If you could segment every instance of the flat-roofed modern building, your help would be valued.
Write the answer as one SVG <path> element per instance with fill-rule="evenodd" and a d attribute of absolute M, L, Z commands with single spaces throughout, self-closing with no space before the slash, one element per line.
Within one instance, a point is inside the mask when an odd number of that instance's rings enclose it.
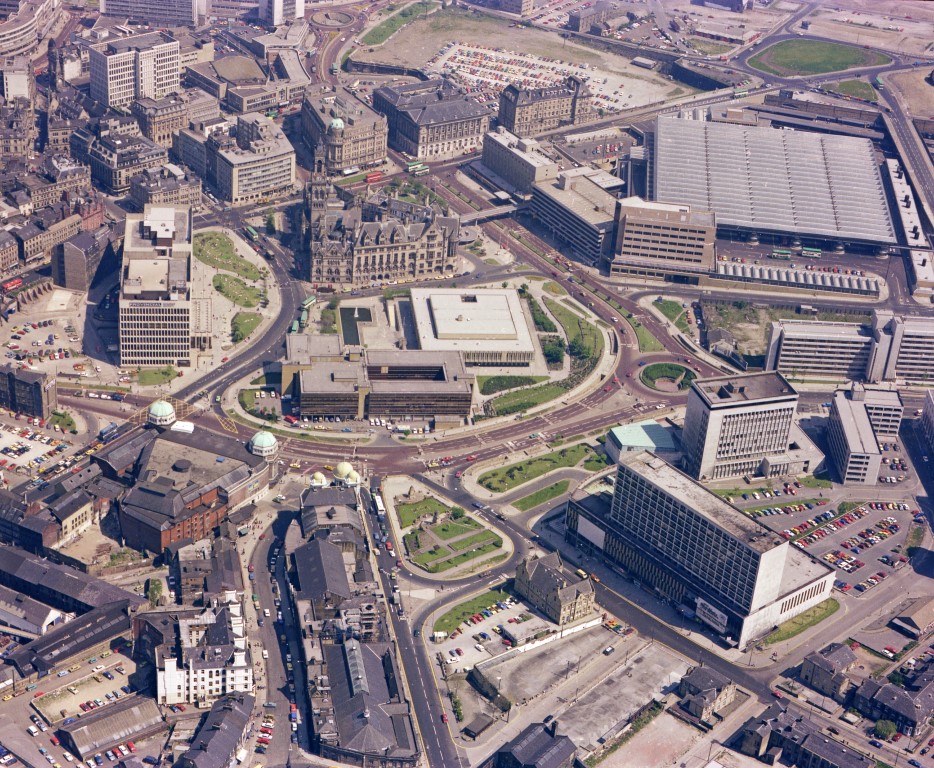
<path fill-rule="evenodd" d="M 216 141 L 211 137 L 206 144 L 209 163 L 213 163 L 214 174 L 208 172 L 208 178 L 221 199 L 237 204 L 259 201 L 277 193 L 286 193 L 294 190 L 296 176 L 295 150 L 280 128 L 269 117 L 256 113 L 238 116 L 236 138 Z"/>
<path fill-rule="evenodd" d="M 887 310 L 874 310 L 872 328 L 875 341 L 875 347 L 867 376 L 868 381 L 892 381 L 930 385 L 934 380 L 934 317 L 899 316 Z"/>
<path fill-rule="evenodd" d="M 662 278 L 675 274 L 695 277 L 713 271 L 715 259 L 716 216 L 708 211 L 693 210 L 687 205 L 649 202 L 637 197 L 629 197 L 616 202 L 616 237 L 612 253 L 603 255 L 609 274 L 631 274 Z"/>
<path fill-rule="evenodd" d="M 156 3 L 152 0 L 101 0 L 100 9 L 101 15 L 110 16 L 125 19 L 131 19 L 146 23 L 153 27 L 170 27 L 193 26 L 198 22 L 197 3 L 193 0 L 160 0 Z"/>
<path fill-rule="evenodd" d="M 466 366 L 528 366 L 535 360 L 536 348 L 528 320 L 522 310 L 521 302 L 515 290 L 484 289 L 480 290 L 413 288 L 411 292 L 411 302 L 419 345 L 422 350 L 462 353 Z"/>
<path fill-rule="evenodd" d="M 874 247 L 895 245 L 896 237 L 871 140 L 845 136 L 664 117 L 657 117 L 650 159 L 650 187 L 654 200 L 688 205 L 696 209 L 714 212 L 719 229 Z"/>
<path fill-rule="evenodd" d="M 924 402 L 920 422 L 921 432 L 923 436 L 925 450 L 930 454 L 934 453 L 934 389 L 929 389 L 925 391 Z"/>
<path fill-rule="evenodd" d="M 602 553 L 608 560 L 623 567 L 635 578 L 675 604 L 694 607 L 698 618 L 741 649 L 771 631 L 774 627 L 830 597 L 834 576 L 831 570 L 653 454 L 641 451 L 620 456 L 612 497 L 607 492 L 594 497 L 578 493 L 568 503 L 566 514 L 567 538 L 586 551 Z"/>
<path fill-rule="evenodd" d="M 556 180 L 533 184 L 530 212 L 540 223 L 575 249 L 586 259 L 595 263 L 612 247 L 615 218 L 616 197 L 598 182 L 599 173 L 591 168 L 581 167 L 560 172 Z"/>
<path fill-rule="evenodd" d="M 546 154 L 534 138 L 520 138 L 500 126 L 494 131 L 489 132 L 484 136 L 482 163 L 485 168 L 505 183 L 511 191 L 523 195 L 529 195 L 535 183 L 543 183 L 556 179 L 558 174 L 558 163 Z"/>
<path fill-rule="evenodd" d="M 853 323 L 785 319 L 772 322 L 769 331 L 765 366 L 766 370 L 776 370 L 788 376 L 805 378 L 818 377 L 840 380 L 861 380 L 865 378 L 874 345 L 873 335 L 868 325 Z"/>
<path fill-rule="evenodd" d="M 359 100 L 346 89 L 324 84 L 311 87 L 306 91 L 301 114 L 304 140 L 315 153 L 316 159 L 322 160 L 327 174 L 336 174 L 355 167 L 364 168 L 382 163 L 386 160 L 388 131 L 386 118 Z"/>
<path fill-rule="evenodd" d="M 208 349 L 211 344 L 212 308 L 210 283 L 192 256 L 192 212 L 190 208 L 181 208 L 147 206 L 142 214 L 129 214 L 126 219 L 120 281 L 119 333 L 120 337 L 120 365 L 125 366 L 170 365 L 190 366 L 194 349 Z"/>
<path fill-rule="evenodd" d="M 180 80 L 179 43 L 166 33 L 151 32 L 92 45 L 89 50 L 90 90 L 92 98 L 110 107 L 123 107 L 140 98 L 161 99 L 179 90 Z"/>
<path fill-rule="evenodd" d="M 893 387 L 867 387 L 859 383 L 854 383 L 850 392 L 850 399 L 863 405 L 866 411 L 875 434 L 880 438 L 897 438 L 899 432 L 904 410 L 904 406 L 898 390 Z"/>
<path fill-rule="evenodd" d="M 827 433 L 830 455 L 844 485 L 872 485 L 876 483 L 881 465 L 881 451 L 866 408 L 861 402 L 850 399 L 845 391 L 837 391 L 832 401 Z"/>
<path fill-rule="evenodd" d="M 768 475 L 786 474 L 790 467 L 780 458 L 788 454 L 792 427 L 799 395 L 779 372 L 765 372 L 756 374 L 727 376 L 695 380 L 688 397 L 683 435 L 684 465 L 689 475 L 700 480 L 714 480 L 764 473 Z M 766 463 L 770 471 L 764 472 Z"/>

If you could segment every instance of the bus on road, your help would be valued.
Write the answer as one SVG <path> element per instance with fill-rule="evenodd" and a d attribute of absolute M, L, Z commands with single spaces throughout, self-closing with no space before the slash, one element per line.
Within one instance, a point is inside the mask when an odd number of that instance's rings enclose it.
<path fill-rule="evenodd" d="M 812 248 L 808 248 L 804 247 L 806 248 L 802 248 L 802 256 L 806 258 L 820 259 L 822 255 L 821 249 Z"/>
<path fill-rule="evenodd" d="M 413 177 L 418 177 L 426 175 L 429 173 L 429 169 L 427 166 L 423 166 L 423 167 L 412 172 Z"/>
<path fill-rule="evenodd" d="M 254 228 L 250 226 L 246 226 L 244 229 L 245 235 L 251 240 L 249 241 L 255 242 L 259 240 L 258 234 Z"/>
<path fill-rule="evenodd" d="M 790 260 L 792 255 L 790 250 L 774 249 L 768 258 L 779 260 Z"/>
<path fill-rule="evenodd" d="M 366 175 L 365 180 L 367 184 L 373 184 L 383 180 L 384 176 L 382 172 L 377 170 L 369 173 Z"/>

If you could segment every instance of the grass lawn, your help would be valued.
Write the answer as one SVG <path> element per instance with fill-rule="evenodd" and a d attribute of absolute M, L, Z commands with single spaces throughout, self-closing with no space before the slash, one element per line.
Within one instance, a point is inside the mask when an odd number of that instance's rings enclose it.
<path fill-rule="evenodd" d="M 248 338 L 259 325 L 262 320 L 262 315 L 258 313 L 238 312 L 232 319 L 231 325 L 233 341 L 237 343 Z"/>
<path fill-rule="evenodd" d="M 912 524 L 909 531 L 905 544 L 906 550 L 909 556 L 913 555 L 913 550 L 917 549 L 923 542 L 925 531 L 924 526 Z"/>
<path fill-rule="evenodd" d="M 787 76 L 817 74 L 840 71 L 855 67 L 874 66 L 887 64 L 892 60 L 886 55 L 854 46 L 806 39 L 786 39 L 767 48 L 755 56 L 749 59 L 748 63 L 755 68 L 772 74 Z"/>
<path fill-rule="evenodd" d="M 595 456 L 594 450 L 584 444 L 579 444 L 521 462 L 489 471 L 479 477 L 478 483 L 492 492 L 502 493 L 556 469 L 575 466 L 583 460 Z"/>
<path fill-rule="evenodd" d="M 448 634 L 452 632 L 469 617 L 499 602 L 505 601 L 511 596 L 507 593 L 499 590 L 490 590 L 474 597 L 454 607 L 440 617 L 435 623 L 433 628 L 433 632 L 444 632 Z"/>
<path fill-rule="evenodd" d="M 592 352 L 594 358 L 599 360 L 603 350 L 603 335 L 595 326 L 567 307 L 544 296 L 544 301 L 550 312 L 558 321 L 564 330 L 569 345 L 577 339 L 581 339 Z"/>
<path fill-rule="evenodd" d="M 674 322 L 682 315 L 684 311 L 679 302 L 671 300 L 655 300 L 653 303 L 655 307 L 661 311 L 670 321 Z"/>
<path fill-rule="evenodd" d="M 559 384 L 548 384 L 528 389 L 519 389 L 496 398 L 489 403 L 497 415 L 507 415 L 527 410 L 555 399 L 565 394 L 567 390 Z"/>
<path fill-rule="evenodd" d="M 689 388 L 696 377 L 693 371 L 677 364 L 671 363 L 655 363 L 644 367 L 640 372 L 640 378 L 645 385 L 662 392 L 656 384 L 661 379 L 678 381 L 678 391 Z"/>
<path fill-rule="evenodd" d="M 763 640 L 764 645 L 768 645 L 784 641 L 792 638 L 804 631 L 818 624 L 835 613 L 840 607 L 839 603 L 831 598 L 811 608 L 799 615 L 785 622 Z"/>
<path fill-rule="evenodd" d="M 57 425 L 63 432 L 69 432 L 75 429 L 75 423 L 71 415 L 64 411 L 54 411 L 47 424 L 53 426 Z"/>
<path fill-rule="evenodd" d="M 718 56 L 726 53 L 732 50 L 735 46 L 699 37 L 689 37 L 688 41 L 693 48 L 699 52 L 708 55 L 714 55 Z"/>
<path fill-rule="evenodd" d="M 442 572 L 454 568 L 472 560 L 481 558 L 485 555 L 498 550 L 501 546 L 501 540 L 496 536 L 496 541 L 480 546 L 475 549 L 462 552 L 454 557 L 435 564 L 427 568 L 428 571 L 434 573 Z"/>
<path fill-rule="evenodd" d="M 636 336 L 640 352 L 656 352 L 663 351 L 664 347 L 635 317 L 630 317 L 628 313 L 624 313 L 624 317 Z"/>
<path fill-rule="evenodd" d="M 216 268 L 232 272 L 248 280 L 258 280 L 261 276 L 260 270 L 253 264 L 237 254 L 232 240 L 224 234 L 216 232 L 204 232 L 195 235 L 193 244 L 194 256 L 203 263 Z"/>
<path fill-rule="evenodd" d="M 428 497 L 418 502 L 397 504 L 395 505 L 397 517 L 402 528 L 408 528 L 415 524 L 420 518 L 433 515 L 436 513 L 440 514 L 449 513 L 450 509 L 434 498 Z"/>
<path fill-rule="evenodd" d="M 256 404 L 256 390 L 244 389 L 238 393 L 238 401 L 243 409 L 248 412 L 252 412 Z"/>
<path fill-rule="evenodd" d="M 559 296 L 566 295 L 566 290 L 559 284 L 552 281 L 547 281 L 542 285 L 543 290 L 553 295 Z"/>
<path fill-rule="evenodd" d="M 597 472 L 605 468 L 609 463 L 606 457 L 600 454 L 595 454 L 592 456 L 587 458 L 582 465 L 585 470 L 592 472 Z"/>
<path fill-rule="evenodd" d="M 837 82 L 830 86 L 830 90 L 845 96 L 874 102 L 877 101 L 877 93 L 871 84 L 865 81 L 854 79 Z"/>
<path fill-rule="evenodd" d="M 225 274 L 216 274 L 213 279 L 213 286 L 220 294 L 237 305 L 247 308 L 257 307 L 263 294 L 260 289 L 247 285 L 244 281 L 237 277 Z"/>
<path fill-rule="evenodd" d="M 520 387 L 528 387 L 548 380 L 549 376 L 513 376 L 503 375 L 501 376 L 481 376 L 477 377 L 477 382 L 480 393 L 484 395 L 491 395 L 503 391 Z"/>
<path fill-rule="evenodd" d="M 423 566 L 427 566 L 431 563 L 441 558 L 451 554 L 451 550 L 444 546 L 437 545 L 431 549 L 417 553 L 412 556 L 413 562 Z"/>
<path fill-rule="evenodd" d="M 142 386 L 153 386 L 165 383 L 177 377 L 177 372 L 171 365 L 159 368 L 154 368 L 140 369 L 138 376 L 138 383 Z"/>
<path fill-rule="evenodd" d="M 472 518 L 466 516 L 457 521 L 448 520 L 439 525 L 431 526 L 430 530 L 434 535 L 443 540 L 451 539 L 468 533 L 474 530 L 478 530 L 482 527 Z"/>
<path fill-rule="evenodd" d="M 807 475 L 807 476 L 796 478 L 803 488 L 822 489 L 826 489 L 831 488 L 833 484 L 831 480 L 825 476 L 819 477 L 812 475 Z"/>
<path fill-rule="evenodd" d="M 501 545 L 502 541 L 500 537 L 490 530 L 483 530 L 471 536 L 451 542 L 447 545 L 453 550 L 459 552 L 473 548 L 481 544 L 494 541 L 498 541 Z"/>
<path fill-rule="evenodd" d="M 512 505 L 521 511 L 526 511 L 542 504 L 566 493 L 569 486 L 569 480 L 562 480 L 539 490 L 512 503 Z"/>

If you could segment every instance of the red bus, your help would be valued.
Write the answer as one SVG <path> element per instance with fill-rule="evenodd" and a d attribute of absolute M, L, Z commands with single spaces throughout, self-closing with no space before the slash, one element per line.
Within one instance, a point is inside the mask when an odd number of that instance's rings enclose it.
<path fill-rule="evenodd" d="M 382 171 L 377 170 L 369 173 L 366 175 L 365 180 L 367 184 L 371 184 L 376 183 L 383 180 L 384 176 Z"/>
<path fill-rule="evenodd" d="M 0 285 L 4 293 L 8 293 L 22 286 L 23 284 L 23 279 L 18 277 L 7 281 L 1 284 Z"/>

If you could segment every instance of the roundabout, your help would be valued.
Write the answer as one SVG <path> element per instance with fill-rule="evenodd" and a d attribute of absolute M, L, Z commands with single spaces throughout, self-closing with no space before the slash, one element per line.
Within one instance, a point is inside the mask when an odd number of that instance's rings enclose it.
<path fill-rule="evenodd" d="M 674 363 L 662 362 L 664 363 L 652 363 L 642 368 L 639 375 L 640 381 L 646 386 L 656 391 L 674 394 L 688 389 L 696 378 L 695 372 L 684 366 Z"/>

